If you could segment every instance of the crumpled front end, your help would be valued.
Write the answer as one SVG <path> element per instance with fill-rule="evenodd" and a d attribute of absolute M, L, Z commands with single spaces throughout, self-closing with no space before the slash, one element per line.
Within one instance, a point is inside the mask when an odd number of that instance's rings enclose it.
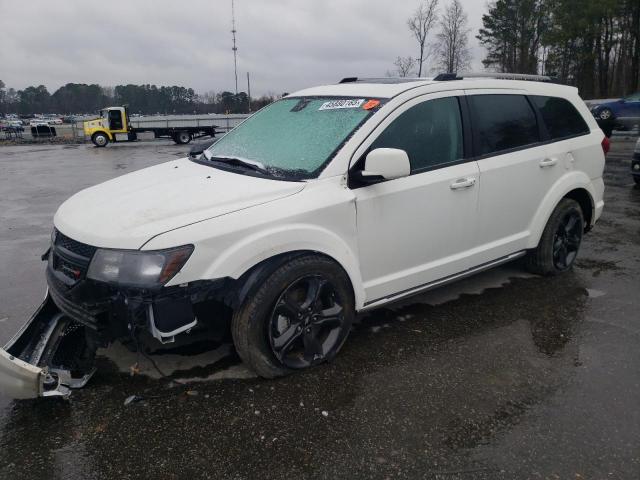
<path fill-rule="evenodd" d="M 94 374 L 96 350 L 118 340 L 130 349 L 150 353 L 168 343 L 185 344 L 208 341 L 227 328 L 230 317 L 229 303 L 233 303 L 234 281 L 230 279 L 215 279 L 152 289 L 120 286 L 90 279 L 86 273 L 99 248 L 73 240 L 55 229 L 51 247 L 43 257 L 47 262 L 46 274 L 48 287 L 46 299 L 33 316 L 0 352 L 0 392 L 6 396 L 20 399 L 44 396 L 68 396 L 72 389 L 82 388 Z"/>

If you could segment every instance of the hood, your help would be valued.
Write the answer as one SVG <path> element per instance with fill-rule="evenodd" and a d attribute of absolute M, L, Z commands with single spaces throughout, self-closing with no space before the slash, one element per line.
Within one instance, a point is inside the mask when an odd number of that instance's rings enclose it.
<path fill-rule="evenodd" d="M 107 128 L 102 118 L 92 119 L 94 120 L 84 121 L 83 123 L 83 127 L 85 131 L 87 131 L 91 129 L 102 128 Z"/>
<path fill-rule="evenodd" d="M 55 215 L 54 222 L 57 229 L 67 236 L 81 242 L 99 247 L 111 248 L 138 249 L 151 238 L 167 231 L 279 199 L 300 192 L 306 183 L 280 181 L 227 172 L 185 159 L 180 159 L 134 172 L 81 191 L 62 204 Z"/>

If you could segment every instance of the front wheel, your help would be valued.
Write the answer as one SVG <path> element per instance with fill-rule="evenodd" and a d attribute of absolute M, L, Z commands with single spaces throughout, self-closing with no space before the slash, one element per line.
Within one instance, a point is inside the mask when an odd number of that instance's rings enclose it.
<path fill-rule="evenodd" d="M 355 314 L 352 288 L 348 277 L 340 266 L 325 257 L 310 254 L 295 258 L 276 269 L 243 303 L 234 314 L 232 322 L 232 333 L 237 352 L 244 362 L 262 377 L 273 378 L 281 376 L 331 360 L 338 352 L 348 336 Z"/>
<path fill-rule="evenodd" d="M 582 240 L 584 229 L 584 217 L 580 205 L 574 200 L 565 198 L 557 206 L 549 219 L 536 249 L 529 252 L 526 260 L 528 270 L 534 273 L 542 275 L 553 275 L 567 271 L 571 268 L 577 256 Z"/>
<path fill-rule="evenodd" d="M 635 181 L 636 185 L 640 185 L 640 175 L 637 175 L 633 177 L 634 179 L 634 183 Z"/>
<path fill-rule="evenodd" d="M 104 147 L 109 143 L 109 139 L 105 133 L 100 132 L 95 134 L 92 137 L 92 141 L 96 147 Z"/>

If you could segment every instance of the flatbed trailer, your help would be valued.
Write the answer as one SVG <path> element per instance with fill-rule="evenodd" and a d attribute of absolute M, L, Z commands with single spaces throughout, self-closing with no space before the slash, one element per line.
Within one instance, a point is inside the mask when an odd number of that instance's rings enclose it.
<path fill-rule="evenodd" d="M 112 142 L 124 142 L 137 141 L 139 133 L 152 132 L 155 138 L 170 138 L 177 144 L 187 144 L 193 139 L 204 137 L 213 137 L 217 134 L 224 133 L 236 124 L 230 125 L 228 119 L 224 122 L 218 115 L 199 115 L 194 117 L 182 118 L 178 116 L 156 117 L 137 117 L 131 118 L 126 107 L 108 107 L 101 110 L 99 118 L 83 122 L 84 134 L 98 147 L 104 147 Z M 241 115 L 233 118 L 240 121 L 249 115 Z"/>

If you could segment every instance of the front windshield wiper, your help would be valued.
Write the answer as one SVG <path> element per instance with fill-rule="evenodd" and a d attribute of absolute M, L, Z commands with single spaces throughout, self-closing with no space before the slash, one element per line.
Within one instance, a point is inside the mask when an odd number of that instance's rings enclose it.
<path fill-rule="evenodd" d="M 205 150 L 203 153 L 204 158 L 209 161 L 217 161 L 228 164 L 233 165 L 240 166 L 268 175 L 272 175 L 267 169 L 261 162 L 245 159 L 238 157 L 224 156 L 220 156 L 212 155 L 209 151 Z"/>

